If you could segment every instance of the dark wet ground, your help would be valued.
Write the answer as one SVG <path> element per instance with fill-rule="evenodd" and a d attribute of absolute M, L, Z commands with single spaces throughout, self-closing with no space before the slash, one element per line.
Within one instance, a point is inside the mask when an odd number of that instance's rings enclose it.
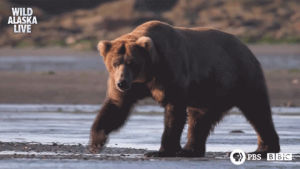
<path fill-rule="evenodd" d="M 52 145 L 48 145 L 37 143 L 8 143 L 0 142 L 0 168 L 77 168 L 86 168 L 84 167 L 93 168 L 140 168 L 152 168 L 156 167 L 165 169 L 170 168 L 174 169 L 179 168 L 221 168 L 238 168 L 229 161 L 228 153 L 224 152 L 207 152 L 206 157 L 200 158 L 149 158 L 142 156 L 147 150 L 128 148 L 117 148 L 107 147 L 99 154 L 90 154 L 87 149 L 87 147 L 80 144 L 78 145 L 65 145 L 53 143 Z M 271 162 L 264 159 L 260 161 L 247 161 L 243 164 L 243 168 L 297 168 L 300 164 L 300 154 L 294 154 L 293 162 Z"/>
<path fill-rule="evenodd" d="M 82 144 L 74 145 L 59 144 L 55 143 L 46 145 L 47 144 L 33 143 L 28 143 L 6 142 L 0 142 L 0 159 L 7 159 L 22 158 L 33 159 L 31 158 L 40 159 L 67 159 L 90 160 L 122 160 L 139 161 L 144 160 L 159 159 L 157 158 L 150 158 L 143 156 L 148 151 L 144 149 L 126 148 L 122 148 L 106 147 L 98 154 L 91 154 L 88 150 L 88 146 L 80 145 Z M 207 152 L 206 156 L 200 160 L 219 159 L 228 159 L 228 153 L 224 152 Z M 185 159 L 183 158 L 158 158 L 161 159 Z M 196 160 L 201 158 L 191 158 L 191 160 Z"/>

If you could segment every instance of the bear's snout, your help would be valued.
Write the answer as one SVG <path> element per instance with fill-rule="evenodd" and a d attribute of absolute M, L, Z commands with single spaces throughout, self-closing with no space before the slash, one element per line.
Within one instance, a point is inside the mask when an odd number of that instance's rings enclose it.
<path fill-rule="evenodd" d="M 120 80 L 117 84 L 118 88 L 123 91 L 127 90 L 131 87 L 130 86 L 127 80 Z"/>

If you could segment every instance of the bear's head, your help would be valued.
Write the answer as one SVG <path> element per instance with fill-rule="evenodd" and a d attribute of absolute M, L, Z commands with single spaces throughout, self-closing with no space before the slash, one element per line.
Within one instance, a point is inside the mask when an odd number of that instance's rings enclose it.
<path fill-rule="evenodd" d="M 156 54 L 154 47 L 153 40 L 149 37 L 143 36 L 135 39 L 118 39 L 111 41 L 100 41 L 98 44 L 98 50 L 100 51 L 100 55 L 102 56 L 110 77 L 112 80 L 115 86 L 119 91 L 123 92 L 127 90 L 131 87 L 133 83 L 144 83 L 147 79 L 147 74 L 146 70 L 150 70 L 145 68 L 155 62 Z"/>

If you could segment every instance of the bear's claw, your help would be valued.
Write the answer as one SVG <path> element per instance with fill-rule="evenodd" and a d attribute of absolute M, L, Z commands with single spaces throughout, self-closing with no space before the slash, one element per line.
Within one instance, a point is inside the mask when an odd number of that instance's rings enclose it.
<path fill-rule="evenodd" d="M 97 145 L 90 145 L 88 150 L 89 150 L 90 153 L 94 154 L 98 153 L 102 150 L 103 146 L 104 145 L 99 144 Z"/>

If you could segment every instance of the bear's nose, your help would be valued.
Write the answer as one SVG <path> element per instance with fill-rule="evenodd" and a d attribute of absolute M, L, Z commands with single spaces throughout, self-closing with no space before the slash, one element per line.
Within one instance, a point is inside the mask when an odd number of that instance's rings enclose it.
<path fill-rule="evenodd" d="M 129 87 L 129 86 L 126 80 L 121 80 L 123 81 L 118 82 L 118 84 L 117 84 L 119 88 L 123 90 L 127 90 Z"/>

